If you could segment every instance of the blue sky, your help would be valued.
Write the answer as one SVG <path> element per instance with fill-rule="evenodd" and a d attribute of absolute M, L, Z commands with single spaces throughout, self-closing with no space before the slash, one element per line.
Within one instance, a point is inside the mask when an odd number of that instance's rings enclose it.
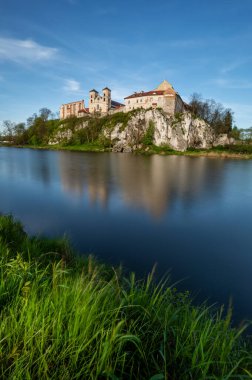
<path fill-rule="evenodd" d="M 252 127 L 252 0 L 189 0 L 163 0 L 155 1 L 143 0 L 111 1 L 61 0 L 0 0 L 0 122 L 7 119 L 18 122 L 23 121 L 43 107 L 47 107 L 56 112 L 61 104 L 84 98 L 87 106 L 88 91 L 93 88 L 99 90 L 108 85 L 112 90 L 112 99 L 120 101 L 134 91 L 152 89 L 165 79 L 172 83 L 174 87 L 187 102 L 190 98 L 191 94 L 195 92 L 202 94 L 203 98 L 212 98 L 234 111 L 236 124 L 241 128 Z"/>

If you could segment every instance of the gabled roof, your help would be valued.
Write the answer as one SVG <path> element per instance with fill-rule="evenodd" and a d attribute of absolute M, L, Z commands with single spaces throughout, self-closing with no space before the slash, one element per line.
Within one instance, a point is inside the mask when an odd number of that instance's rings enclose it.
<path fill-rule="evenodd" d="M 168 81 L 164 80 L 156 89 L 157 90 L 165 91 L 166 90 L 173 89 L 173 87 Z"/>
<path fill-rule="evenodd" d="M 172 89 L 171 89 L 164 90 L 154 90 L 146 92 L 141 92 L 135 93 L 123 99 L 127 99 L 141 97 L 147 96 L 164 95 L 176 95 L 176 92 Z"/>
<path fill-rule="evenodd" d="M 97 92 L 94 88 L 93 90 L 88 91 L 91 92 L 99 93 L 98 92 L 98 90 Z"/>
<path fill-rule="evenodd" d="M 107 89 L 107 90 L 111 91 L 111 89 L 107 87 L 105 87 L 105 89 L 104 87 L 102 91 Z"/>
<path fill-rule="evenodd" d="M 112 108 L 116 108 L 120 107 L 125 106 L 124 104 L 117 102 L 113 100 L 111 102 L 111 106 Z"/>
<path fill-rule="evenodd" d="M 175 95 L 177 94 L 173 87 L 168 81 L 165 80 L 154 90 L 146 92 L 142 91 L 140 92 L 136 92 L 133 94 L 123 99 L 135 98 L 138 97 L 154 95 Z"/>

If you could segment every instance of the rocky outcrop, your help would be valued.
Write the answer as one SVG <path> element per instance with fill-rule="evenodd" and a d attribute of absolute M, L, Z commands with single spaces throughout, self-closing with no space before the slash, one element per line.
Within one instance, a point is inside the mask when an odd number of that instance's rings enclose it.
<path fill-rule="evenodd" d="M 114 152 L 131 152 L 138 149 L 148 149 L 148 145 L 153 144 L 157 146 L 168 146 L 173 149 L 179 151 L 185 151 L 189 148 L 208 149 L 214 146 L 223 145 L 234 143 L 233 139 L 229 139 L 227 135 L 221 135 L 215 136 L 214 130 L 204 120 L 193 117 L 190 112 L 179 113 L 173 116 L 166 113 L 161 109 L 138 109 L 126 113 L 112 115 L 102 118 L 98 118 L 97 122 L 92 118 L 89 119 L 73 126 L 67 124 L 67 119 L 51 138 L 49 142 L 51 145 L 70 141 L 73 137 L 75 133 L 82 129 L 89 127 L 89 129 L 95 128 L 98 133 L 97 138 L 111 146 Z"/>
<path fill-rule="evenodd" d="M 222 146 L 225 145 L 230 145 L 235 144 L 235 139 L 230 137 L 229 138 L 227 134 L 219 134 L 214 141 L 213 144 L 214 147 L 222 145 Z"/>
<path fill-rule="evenodd" d="M 63 123 L 59 129 L 56 132 L 50 139 L 48 142 L 49 145 L 54 145 L 59 144 L 63 142 L 69 142 L 71 139 L 74 133 L 75 132 L 88 126 L 88 120 L 77 125 L 73 128 L 69 128 L 67 122 Z"/>
<path fill-rule="evenodd" d="M 190 148 L 196 148 L 207 149 L 213 146 L 215 139 L 215 135 L 213 129 L 203 120 L 192 117 L 191 113 L 188 112 L 179 114 L 175 116 L 171 116 L 158 109 L 153 110 L 140 110 L 131 117 L 126 126 L 120 123 L 116 124 L 112 129 L 108 128 L 103 131 L 105 137 L 111 140 L 113 147 L 113 151 L 118 152 L 129 151 L 129 149 L 138 149 L 147 134 L 151 133 L 150 129 L 152 128 L 152 143 L 158 146 L 167 145 L 173 149 L 179 151 L 184 151 Z"/>

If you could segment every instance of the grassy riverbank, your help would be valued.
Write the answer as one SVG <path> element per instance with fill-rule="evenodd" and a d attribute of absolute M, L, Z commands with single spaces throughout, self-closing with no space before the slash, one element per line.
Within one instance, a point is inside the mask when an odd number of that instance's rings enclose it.
<path fill-rule="evenodd" d="M 136 281 L 134 274 L 124 277 L 120 270 L 107 267 L 91 257 L 81 258 L 75 256 L 66 240 L 51 240 L 40 238 L 28 238 L 21 225 L 8 216 L 0 216 L 0 245 L 1 249 L 0 268 L 0 299 L 1 311 L 0 334 L 0 378 L 5 379 L 177 379 L 250 379 L 252 370 L 252 350 L 250 342 L 241 336 L 243 329 L 232 329 L 230 323 L 230 313 L 225 317 L 204 305 L 199 307 L 192 306 L 189 293 L 180 293 L 164 281 L 158 285 L 153 283 L 152 274 L 144 281 Z"/>
<path fill-rule="evenodd" d="M 169 155 L 177 155 L 182 156 L 201 157 L 224 158 L 247 159 L 252 159 L 252 144 L 238 144 L 236 145 L 224 146 L 220 146 L 215 148 L 209 149 L 189 149 L 183 152 L 176 151 L 167 146 L 162 146 L 160 147 L 153 145 L 146 146 L 133 152 L 133 154 L 154 155 L 152 154 Z M 109 152 L 112 150 L 110 147 L 102 145 L 97 140 L 97 142 L 74 145 L 59 144 L 53 145 L 16 145 L 0 144 L 0 147 L 8 146 L 9 147 L 28 148 L 33 149 L 56 150 L 80 151 L 83 152 Z"/>

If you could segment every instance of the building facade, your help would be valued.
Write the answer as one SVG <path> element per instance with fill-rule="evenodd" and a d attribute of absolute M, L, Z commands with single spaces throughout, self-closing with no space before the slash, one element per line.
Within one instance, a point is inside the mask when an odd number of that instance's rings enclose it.
<path fill-rule="evenodd" d="M 179 94 L 175 91 L 171 84 L 164 80 L 156 89 L 147 92 L 141 91 L 142 92 L 137 92 L 125 98 L 125 112 L 131 111 L 131 110 L 139 108 L 147 109 L 150 108 L 156 108 L 160 107 L 166 112 L 173 115 L 178 112 L 183 112 L 185 108 L 185 105 Z"/>
<path fill-rule="evenodd" d="M 124 106 L 124 105 L 115 101 L 111 99 L 111 90 L 106 86 L 102 91 L 101 95 L 94 89 L 89 92 L 89 108 L 85 108 L 84 100 L 63 104 L 60 108 L 60 119 L 64 119 L 75 116 L 78 117 L 82 117 L 86 115 L 98 114 L 99 115 L 105 115 L 112 111 Z"/>
<path fill-rule="evenodd" d="M 147 109 L 150 108 L 161 108 L 166 112 L 172 115 L 179 112 L 182 112 L 188 107 L 183 101 L 180 96 L 174 89 L 171 84 L 165 80 L 154 90 L 143 92 L 145 91 L 136 92 L 125 98 L 125 105 L 111 99 L 111 90 L 107 87 L 103 88 L 101 95 L 94 89 L 89 92 L 89 106 L 87 109 L 85 106 L 84 100 L 63 104 L 60 108 L 60 119 L 64 119 L 72 116 L 81 117 L 88 115 L 101 115 L 101 116 L 118 112 L 127 112 L 139 108 Z"/>
<path fill-rule="evenodd" d="M 111 90 L 107 87 L 105 87 L 102 91 L 101 95 L 94 89 L 89 92 L 89 113 L 92 114 L 98 113 L 97 114 L 105 115 L 109 113 L 109 111 L 112 111 L 120 107 L 123 107 L 124 105 L 111 99 Z"/>
<path fill-rule="evenodd" d="M 73 117 L 74 116 L 79 117 L 83 115 L 83 113 L 87 113 L 88 112 L 86 108 L 85 107 L 84 100 L 79 100 L 81 101 L 77 101 L 65 104 L 62 104 L 60 108 L 60 119 L 65 119 L 69 117 Z"/>

